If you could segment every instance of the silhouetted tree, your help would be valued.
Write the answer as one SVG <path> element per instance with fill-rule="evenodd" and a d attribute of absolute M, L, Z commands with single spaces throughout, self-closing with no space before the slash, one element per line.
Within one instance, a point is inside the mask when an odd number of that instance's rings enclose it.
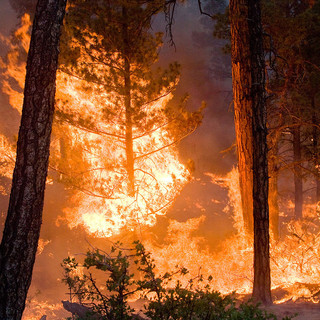
<path fill-rule="evenodd" d="M 254 273 L 253 298 L 265 304 L 271 304 L 270 271 L 269 240 L 268 177 L 266 112 L 265 95 L 265 77 L 264 70 L 265 66 L 263 44 L 263 38 L 260 7 L 260 1 L 250 0 L 231 0 L 230 7 L 231 47 L 234 102 L 236 135 L 237 139 L 240 179 L 241 187 L 246 190 L 245 195 L 248 197 L 244 199 L 250 211 L 252 206 L 254 226 Z M 251 228 L 251 212 L 247 222 L 247 227 Z"/>
<path fill-rule="evenodd" d="M 48 164 L 51 129 L 53 117 L 56 73 L 58 61 L 60 30 L 65 10 L 66 0 L 39 0 L 37 4 L 27 63 L 27 71 L 25 84 L 23 110 L 17 145 L 17 154 L 8 211 L 0 249 L 0 318 L 8 320 L 21 318 L 25 305 L 25 301 L 31 280 L 42 220 L 43 203 Z"/>

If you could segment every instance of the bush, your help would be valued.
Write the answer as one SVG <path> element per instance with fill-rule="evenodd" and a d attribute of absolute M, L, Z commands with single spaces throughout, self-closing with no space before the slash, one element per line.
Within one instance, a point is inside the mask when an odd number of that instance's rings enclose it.
<path fill-rule="evenodd" d="M 144 314 L 148 319 L 155 320 L 255 320 L 277 319 L 276 316 L 260 309 L 258 305 L 251 302 L 245 303 L 239 303 L 233 295 L 224 296 L 212 289 L 209 284 L 200 286 L 204 280 L 202 276 L 189 280 L 187 286 L 183 286 L 178 279 L 173 287 L 168 285 L 176 274 L 181 278 L 185 277 L 188 273 L 187 269 L 181 268 L 158 277 L 155 272 L 155 265 L 150 253 L 146 251 L 143 245 L 137 241 L 134 245 L 134 249 L 120 249 L 120 243 L 113 246 L 110 254 L 100 250 L 88 251 L 82 267 L 74 258 L 69 257 L 63 260 L 62 266 L 64 270 L 64 281 L 69 289 L 70 300 L 76 299 L 79 304 L 88 308 L 86 315 L 76 315 L 74 319 L 92 319 L 127 320 L 135 318 L 134 311 L 128 304 L 128 298 L 137 295 L 146 299 Z M 93 267 L 95 273 L 102 273 L 99 278 L 104 278 L 104 284 L 99 284 L 91 271 Z M 207 283 L 210 283 L 211 277 L 209 277 Z M 292 319 L 287 317 L 282 320 Z"/>

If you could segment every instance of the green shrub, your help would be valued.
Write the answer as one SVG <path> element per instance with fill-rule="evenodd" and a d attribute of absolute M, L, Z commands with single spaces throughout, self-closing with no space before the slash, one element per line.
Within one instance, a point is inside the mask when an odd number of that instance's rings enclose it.
<path fill-rule="evenodd" d="M 275 315 L 269 313 L 251 302 L 239 303 L 233 295 L 223 295 L 213 290 L 209 284 L 203 286 L 204 280 L 202 276 L 189 280 L 187 286 L 183 286 L 179 280 L 175 281 L 174 287 L 168 285 L 176 274 L 183 279 L 189 272 L 183 268 L 178 268 L 170 273 L 159 276 L 155 273 L 155 263 L 150 254 L 138 240 L 134 245 L 134 249 L 126 250 L 120 249 L 120 243 L 113 246 L 110 254 L 100 250 L 88 251 L 82 268 L 75 259 L 69 257 L 63 260 L 62 266 L 64 270 L 64 281 L 69 289 L 70 300 L 76 299 L 79 304 L 88 307 L 88 313 L 84 316 L 75 316 L 78 320 L 92 319 L 123 320 L 134 319 L 133 310 L 128 303 L 128 298 L 137 293 L 148 301 L 145 305 L 144 315 L 150 320 L 257 320 L 278 319 Z M 95 272 L 103 273 L 99 278 L 104 278 L 104 285 L 99 284 L 91 271 L 92 267 Z M 282 320 L 288 320 L 292 318 L 287 317 Z M 211 277 L 209 277 L 207 283 L 210 283 Z M 83 272 L 79 272 L 81 267 Z"/>

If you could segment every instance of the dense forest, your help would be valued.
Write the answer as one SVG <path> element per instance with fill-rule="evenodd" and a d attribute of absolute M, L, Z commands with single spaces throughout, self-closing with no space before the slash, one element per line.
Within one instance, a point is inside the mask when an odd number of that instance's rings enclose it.
<path fill-rule="evenodd" d="M 320 184 L 320 94 L 320 0 L 278 0 L 184 0 L 7 0 L 2 5 L 5 19 L 11 15 L 16 24 L 0 26 L 0 97 L 2 117 L 0 123 L 0 227 L 2 234 L 0 248 L 0 319 L 62 319 L 72 315 L 72 319 L 246 319 L 318 319 L 320 291 L 320 222 L 319 218 Z"/>

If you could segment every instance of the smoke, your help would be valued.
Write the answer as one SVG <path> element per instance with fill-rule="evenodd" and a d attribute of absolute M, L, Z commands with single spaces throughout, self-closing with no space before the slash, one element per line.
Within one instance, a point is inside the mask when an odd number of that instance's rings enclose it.
<path fill-rule="evenodd" d="M 4 0 L 0 2 L 0 31 L 1 35 L 7 37 L 14 26 L 17 22 L 18 21 L 15 13 L 8 0 Z M 3 45 L 2 43 L 0 47 L 2 51 L 3 49 Z"/>
<path fill-rule="evenodd" d="M 11 7 L 15 10 L 19 17 L 26 13 L 30 14 L 32 16 L 35 11 L 37 0 L 9 0 Z"/>
<path fill-rule="evenodd" d="M 8 48 L 8 44 L 7 40 L 15 27 L 19 21 L 16 13 L 11 6 L 8 0 L 0 1 L 0 57 L 4 58 L 7 52 Z M 4 121 L 0 121 L 0 133 L 5 135 L 8 139 L 12 140 L 14 134 L 16 134 L 20 117 L 17 111 L 10 105 L 8 96 L 0 93 L 1 118 L 6 120 Z M 0 63 L 0 83 L 3 84 L 3 67 Z"/>
<path fill-rule="evenodd" d="M 182 75 L 176 96 L 182 95 L 187 92 L 190 96 L 189 107 L 195 110 L 204 100 L 207 105 L 202 126 L 182 143 L 180 150 L 183 160 L 190 158 L 195 162 L 196 174 L 207 171 L 214 172 L 226 172 L 230 170 L 235 161 L 235 157 L 233 153 L 221 155 L 221 151 L 229 148 L 235 140 L 233 119 L 233 115 L 231 107 L 232 93 L 230 68 L 231 64 L 230 57 L 223 53 L 222 49 L 225 44 L 221 40 L 213 38 L 214 21 L 206 16 L 201 16 L 197 3 L 189 1 L 187 5 L 180 6 L 176 9 L 174 24 L 172 28 L 175 47 L 171 47 L 167 41 L 160 55 L 160 63 L 165 66 L 170 61 L 178 61 L 182 66 Z M 155 30 L 159 25 L 163 28 L 164 20 L 159 17 L 155 23 Z M 214 9 L 215 4 L 209 3 Z M 216 70 L 218 65 L 221 70 Z"/>

